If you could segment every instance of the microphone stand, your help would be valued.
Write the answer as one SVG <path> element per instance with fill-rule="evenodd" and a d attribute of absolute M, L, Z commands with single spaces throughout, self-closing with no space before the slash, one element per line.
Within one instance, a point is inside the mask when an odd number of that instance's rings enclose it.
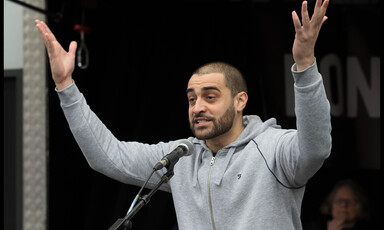
<path fill-rule="evenodd" d="M 167 183 L 172 177 L 174 175 L 173 168 L 173 164 L 172 166 L 168 168 L 168 170 L 161 178 L 161 179 L 155 187 L 147 194 L 140 197 L 138 202 L 132 209 L 124 218 L 120 218 L 116 220 L 116 222 L 107 230 L 127 230 L 132 228 L 132 222 L 130 221 L 135 214 L 145 205 L 149 202 L 151 198 L 154 194 L 160 187 L 163 183 Z"/>

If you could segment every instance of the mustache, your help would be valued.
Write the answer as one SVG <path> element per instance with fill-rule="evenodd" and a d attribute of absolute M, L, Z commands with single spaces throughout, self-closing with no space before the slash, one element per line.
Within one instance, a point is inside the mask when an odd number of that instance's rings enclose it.
<path fill-rule="evenodd" d="M 214 120 L 216 119 L 212 116 L 207 115 L 203 113 L 197 113 L 199 114 L 195 114 L 192 118 L 193 120 L 199 118 L 203 118 L 209 120 Z"/>

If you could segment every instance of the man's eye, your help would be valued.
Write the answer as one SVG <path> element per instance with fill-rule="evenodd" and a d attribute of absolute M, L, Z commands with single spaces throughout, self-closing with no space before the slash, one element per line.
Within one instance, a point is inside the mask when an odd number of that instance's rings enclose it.
<path fill-rule="evenodd" d="M 207 99 L 209 100 L 213 100 L 217 97 L 213 96 L 207 96 Z"/>
<path fill-rule="evenodd" d="M 196 101 L 196 99 L 194 98 L 190 98 L 188 99 L 189 103 L 192 103 Z"/>

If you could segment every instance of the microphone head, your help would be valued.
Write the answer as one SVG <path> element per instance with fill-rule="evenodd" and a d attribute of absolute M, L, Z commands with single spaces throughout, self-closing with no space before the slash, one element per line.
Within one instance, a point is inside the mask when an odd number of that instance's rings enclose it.
<path fill-rule="evenodd" d="M 187 150 L 184 155 L 184 156 L 188 156 L 192 154 L 194 151 L 194 144 L 190 141 L 187 139 L 182 139 L 179 144 L 179 146 L 181 145 L 187 149 Z"/>

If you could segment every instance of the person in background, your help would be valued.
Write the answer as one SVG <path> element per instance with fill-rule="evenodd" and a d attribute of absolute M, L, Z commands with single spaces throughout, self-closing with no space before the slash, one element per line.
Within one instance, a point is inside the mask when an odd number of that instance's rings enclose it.
<path fill-rule="evenodd" d="M 367 199 L 361 187 L 352 179 L 345 179 L 337 182 L 320 206 L 320 212 L 322 216 L 319 221 L 314 222 L 306 227 L 304 224 L 304 229 L 311 230 L 359 230 L 372 229 L 372 227 L 369 223 L 369 215 L 367 207 Z"/>

